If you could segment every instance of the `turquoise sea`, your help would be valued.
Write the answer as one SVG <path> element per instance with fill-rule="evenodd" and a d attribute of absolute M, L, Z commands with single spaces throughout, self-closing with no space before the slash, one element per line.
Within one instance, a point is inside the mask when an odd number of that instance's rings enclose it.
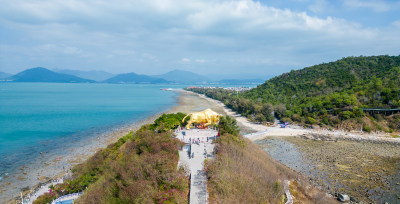
<path fill-rule="evenodd" d="M 22 165 L 27 165 L 32 160 L 40 156 L 40 152 L 49 152 L 62 149 L 72 143 L 76 143 L 81 140 L 122 125 L 142 120 L 149 116 L 165 110 L 176 104 L 177 92 L 167 91 L 161 91 L 160 88 L 170 88 L 163 85 L 108 84 L 70 84 L 48 83 L 0 83 L 0 178 Z"/>

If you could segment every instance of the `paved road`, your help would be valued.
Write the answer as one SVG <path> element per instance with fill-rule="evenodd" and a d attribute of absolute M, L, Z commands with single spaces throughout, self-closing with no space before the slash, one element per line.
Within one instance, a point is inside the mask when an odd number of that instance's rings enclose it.
<path fill-rule="evenodd" d="M 190 164 L 191 176 L 190 197 L 190 202 L 191 204 L 202 203 L 206 203 L 207 199 L 207 190 L 206 192 L 207 186 L 207 180 L 205 175 L 203 171 L 203 164 L 205 157 L 204 153 L 205 145 L 204 143 L 200 143 L 199 145 L 195 144 L 192 144 L 192 152 L 194 152 L 194 158 L 191 159 Z"/>
<path fill-rule="evenodd" d="M 200 142 L 199 144 L 191 142 L 190 146 L 190 153 L 194 153 L 194 157 L 190 158 L 188 152 L 184 150 L 179 152 L 180 154 L 180 164 L 186 166 L 187 169 L 190 170 L 191 177 L 190 192 L 190 204 L 202 204 L 207 203 L 207 179 L 205 173 L 203 172 L 204 164 L 204 160 L 207 158 L 213 157 L 212 152 L 213 154 L 214 144 L 211 144 L 212 140 L 210 138 L 207 143 L 207 137 L 213 137 L 217 135 L 217 131 L 207 129 L 203 130 L 195 129 L 185 130 L 185 137 L 183 138 L 181 131 L 177 133 L 179 139 L 187 142 L 199 138 Z"/>

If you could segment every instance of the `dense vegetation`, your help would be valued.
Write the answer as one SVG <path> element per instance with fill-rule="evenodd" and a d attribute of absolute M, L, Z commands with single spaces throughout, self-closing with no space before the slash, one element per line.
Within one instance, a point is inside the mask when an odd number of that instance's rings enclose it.
<path fill-rule="evenodd" d="M 35 201 L 35 203 L 48 203 L 57 197 L 68 194 L 85 190 L 85 192 L 75 203 L 186 203 L 188 194 L 188 178 L 183 169 L 178 169 L 177 164 L 179 157 L 178 150 L 183 144 L 178 140 L 173 137 L 171 130 L 175 129 L 181 122 L 185 114 L 181 113 L 175 114 L 165 114 L 156 120 L 154 124 L 146 125 L 142 126 L 139 130 L 134 133 L 132 132 L 118 140 L 119 141 L 99 151 L 92 157 L 82 164 L 73 168 L 73 178 L 53 187 L 51 192 L 45 194 Z"/>
<path fill-rule="evenodd" d="M 284 203 L 285 198 L 284 193 L 283 181 L 287 179 L 290 180 L 296 180 L 302 184 L 296 186 L 296 190 L 292 185 L 292 193 L 295 197 L 295 201 L 299 203 L 336 203 L 331 199 L 326 197 L 325 194 L 311 187 L 306 189 L 307 184 L 304 180 L 297 178 L 297 174 L 275 161 L 265 152 L 249 140 L 244 138 L 239 134 L 239 130 L 235 120 L 228 116 L 221 118 L 219 125 L 221 132 L 221 137 L 216 140 L 216 158 L 207 162 L 205 167 L 208 177 L 208 190 L 210 195 L 209 200 L 210 203 Z"/>
<path fill-rule="evenodd" d="M 400 108 L 400 56 L 374 56 L 372 57 L 352 57 L 344 58 L 335 62 L 321 64 L 290 72 L 271 79 L 254 89 L 240 93 L 238 98 L 236 92 L 219 89 L 209 89 L 195 88 L 190 90 L 199 93 L 205 94 L 210 97 L 224 102 L 227 106 L 255 121 L 262 122 L 274 120 L 274 116 L 283 121 L 294 122 L 311 125 L 315 124 L 328 127 L 355 129 L 362 129 L 366 131 L 373 129 L 389 131 L 400 130 L 400 115 L 387 116 L 367 113 L 364 108 L 374 108 L 387 109 Z"/>

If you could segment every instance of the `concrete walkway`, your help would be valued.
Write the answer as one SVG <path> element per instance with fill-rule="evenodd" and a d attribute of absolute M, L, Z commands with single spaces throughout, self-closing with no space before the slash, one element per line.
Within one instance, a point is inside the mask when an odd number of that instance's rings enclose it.
<path fill-rule="evenodd" d="M 54 181 L 41 186 L 37 191 L 33 192 L 30 194 L 28 200 L 26 197 L 24 201 L 24 203 L 31 204 L 40 196 L 45 194 L 45 193 L 49 192 L 51 184 L 53 186 L 57 184 L 63 183 L 63 179 L 61 178 L 58 180 L 54 180 Z"/>
<path fill-rule="evenodd" d="M 206 129 L 192 129 L 190 130 L 184 130 L 185 136 L 183 135 L 181 131 L 176 132 L 178 138 L 186 143 L 186 147 L 181 151 L 179 152 L 180 158 L 179 165 L 183 165 L 186 169 L 190 171 L 189 174 L 191 175 L 190 190 L 190 204 L 202 204 L 207 203 L 208 194 L 207 193 L 207 180 L 204 170 L 203 172 L 204 164 L 204 160 L 207 158 L 212 158 L 213 156 L 214 144 L 212 144 L 212 140 L 214 139 L 218 132 L 216 130 Z M 195 142 L 192 142 L 194 138 Z"/>
<path fill-rule="evenodd" d="M 290 192 L 290 182 L 289 180 L 285 180 L 284 183 L 284 189 L 287 200 L 288 201 L 284 204 L 293 204 L 293 198 Z"/>

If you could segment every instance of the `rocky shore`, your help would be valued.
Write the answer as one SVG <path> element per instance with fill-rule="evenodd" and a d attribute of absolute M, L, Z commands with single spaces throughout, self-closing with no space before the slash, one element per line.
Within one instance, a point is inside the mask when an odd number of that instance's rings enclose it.
<path fill-rule="evenodd" d="M 235 118 L 238 122 L 243 134 L 258 132 L 262 132 L 262 134 L 256 134 L 247 138 L 258 144 L 271 155 L 274 159 L 299 172 L 308 177 L 312 183 L 332 194 L 341 193 L 350 195 L 353 201 L 358 202 L 363 201 L 367 203 L 400 203 L 400 138 L 391 135 L 386 133 L 367 133 L 354 131 L 350 132 L 339 130 L 311 129 L 305 129 L 299 126 L 291 125 L 287 128 L 269 127 L 259 124 L 252 123 L 246 118 L 225 107 L 223 103 L 207 97 L 203 95 L 199 96 L 222 107 L 227 114 Z"/>
<path fill-rule="evenodd" d="M 359 202 L 361 201 L 369 203 L 393 203 L 400 202 L 400 179 L 400 145 L 396 143 L 372 141 L 350 140 L 344 140 L 327 136 L 305 135 L 298 137 L 270 137 L 260 141 L 256 142 L 268 152 L 272 157 L 293 169 L 307 176 L 311 182 L 329 192 L 333 195 L 336 193 L 341 193 L 349 195 L 353 201 Z"/>

